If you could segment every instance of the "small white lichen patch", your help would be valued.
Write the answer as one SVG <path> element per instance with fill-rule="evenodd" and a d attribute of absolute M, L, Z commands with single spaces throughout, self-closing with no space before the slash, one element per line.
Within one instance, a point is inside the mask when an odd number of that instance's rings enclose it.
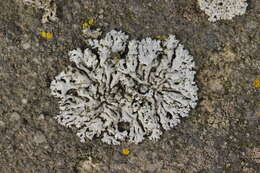
<path fill-rule="evenodd" d="M 43 23 L 47 23 L 47 22 L 51 21 L 53 22 L 58 20 L 57 15 L 56 17 L 56 13 L 57 7 L 55 2 L 54 1 L 56 0 L 21 0 L 25 3 L 24 4 L 32 6 L 39 9 L 43 9 L 44 10 L 44 14 L 43 14 L 41 22 Z"/>
<path fill-rule="evenodd" d="M 113 30 L 100 40 L 94 39 L 87 40 L 89 47 L 84 50 L 78 49 L 69 52 L 70 60 L 74 65 L 70 66 L 53 80 L 50 87 L 53 96 L 59 98 L 60 113 L 56 118 L 61 125 L 78 129 L 77 134 L 83 143 L 87 139 L 92 139 L 99 136 L 103 142 L 116 145 L 123 141 L 127 141 L 135 143 L 139 143 L 147 137 L 151 140 L 158 140 L 163 131 L 171 129 L 179 123 L 181 117 L 187 117 L 191 109 L 195 107 L 198 99 L 197 94 L 198 89 L 194 80 L 195 75 L 193 58 L 172 34 L 164 41 L 147 38 L 140 41 L 136 40 L 129 40 L 129 36 L 120 31 Z"/>
<path fill-rule="evenodd" d="M 87 28 L 83 28 L 82 33 L 85 38 L 97 38 L 102 35 L 102 32 L 100 28 L 92 29 L 89 27 L 85 27 Z"/>
<path fill-rule="evenodd" d="M 247 4 L 246 0 L 198 0 L 198 4 L 199 4 L 201 10 L 205 12 L 209 17 L 208 21 L 214 22 L 221 19 L 226 20 L 230 20 L 234 17 L 238 15 L 242 15 L 246 12 Z"/>

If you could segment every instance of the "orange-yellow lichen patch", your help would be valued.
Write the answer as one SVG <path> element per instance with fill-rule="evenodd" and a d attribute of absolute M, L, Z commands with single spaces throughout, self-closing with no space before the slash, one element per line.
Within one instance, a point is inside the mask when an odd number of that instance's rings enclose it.
<path fill-rule="evenodd" d="M 44 38 L 49 39 L 53 38 L 53 33 L 49 32 L 42 31 L 41 33 L 40 31 L 40 36 Z"/>
<path fill-rule="evenodd" d="M 121 152 L 123 155 L 129 155 L 130 151 L 129 148 L 123 148 Z"/>
<path fill-rule="evenodd" d="M 94 25 L 95 21 L 94 22 L 94 18 L 89 18 L 86 22 L 82 24 L 82 27 L 85 28 L 89 27 Z"/>
<path fill-rule="evenodd" d="M 253 86 L 256 87 L 260 87 L 260 77 L 259 77 L 254 81 Z"/>

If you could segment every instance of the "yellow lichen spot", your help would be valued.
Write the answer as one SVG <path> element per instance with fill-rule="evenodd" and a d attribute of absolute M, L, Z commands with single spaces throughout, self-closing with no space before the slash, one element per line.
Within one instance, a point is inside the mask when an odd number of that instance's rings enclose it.
<path fill-rule="evenodd" d="M 122 152 L 123 155 L 129 155 L 130 151 L 129 148 L 123 148 L 121 152 Z"/>
<path fill-rule="evenodd" d="M 49 32 L 46 32 L 42 31 L 41 33 L 40 31 L 40 36 L 44 38 L 49 39 L 53 38 L 53 33 Z"/>
<path fill-rule="evenodd" d="M 253 86 L 256 87 L 260 87 L 260 77 L 259 77 L 254 81 Z"/>
<path fill-rule="evenodd" d="M 163 35 L 158 35 L 154 37 L 157 39 L 163 41 L 167 39 L 167 37 Z"/>
<path fill-rule="evenodd" d="M 86 22 L 82 24 L 82 25 L 83 28 L 87 28 L 94 25 L 95 21 L 94 22 L 94 18 L 89 18 Z"/>
<path fill-rule="evenodd" d="M 94 19 L 92 18 L 91 17 L 88 21 L 88 24 L 91 25 L 89 26 L 94 25 Z"/>

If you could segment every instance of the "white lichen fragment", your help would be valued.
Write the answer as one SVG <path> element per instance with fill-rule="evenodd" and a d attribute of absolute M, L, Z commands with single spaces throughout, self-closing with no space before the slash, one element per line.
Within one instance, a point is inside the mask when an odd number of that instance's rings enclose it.
<path fill-rule="evenodd" d="M 247 5 L 247 0 L 198 0 L 198 4 L 199 4 L 201 10 L 205 12 L 209 17 L 208 21 L 214 22 L 221 19 L 226 20 L 230 20 L 234 17 L 238 15 L 243 15 L 246 11 Z"/>
<path fill-rule="evenodd" d="M 103 142 L 110 144 L 117 145 L 124 141 L 138 143 L 147 138 L 151 140 L 158 140 L 164 130 L 169 130 L 179 123 L 181 117 L 187 117 L 191 109 L 195 107 L 198 99 L 197 94 L 198 89 L 194 80 L 195 75 L 193 58 L 172 34 L 164 41 L 147 38 L 140 41 L 136 40 L 129 40 L 129 36 L 120 31 L 113 30 L 106 34 L 105 38 L 99 40 L 93 39 L 88 40 L 89 47 L 83 51 L 79 49 L 74 50 L 69 53 L 70 61 L 75 64 L 59 74 L 52 82 L 50 87 L 53 96 L 59 98 L 60 113 L 56 118 L 61 125 L 78 129 L 77 135 L 79 136 L 82 142 L 95 137 L 100 137 Z"/>
<path fill-rule="evenodd" d="M 22 0 L 24 4 L 32 6 L 36 8 L 44 10 L 44 13 L 41 20 L 42 23 L 46 23 L 51 21 L 54 22 L 58 20 L 57 16 L 56 15 L 57 7 L 55 1 L 56 0 Z"/>
<path fill-rule="evenodd" d="M 86 38 L 95 38 L 95 39 L 102 35 L 102 32 L 100 28 L 94 29 L 89 28 L 91 27 L 87 27 L 83 29 L 82 32 L 83 36 Z"/>

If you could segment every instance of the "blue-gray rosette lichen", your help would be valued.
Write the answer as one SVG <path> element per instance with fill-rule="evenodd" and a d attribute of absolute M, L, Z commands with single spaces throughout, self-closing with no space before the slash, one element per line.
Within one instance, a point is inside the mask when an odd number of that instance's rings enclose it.
<path fill-rule="evenodd" d="M 172 34 L 164 41 L 147 38 L 140 41 L 136 40 L 129 40 L 129 36 L 120 31 L 113 30 L 100 39 L 90 39 L 87 41 L 89 47 L 84 50 L 78 49 L 69 52 L 70 61 L 74 64 L 59 74 L 52 82 L 50 87 L 52 95 L 59 98 L 60 114 L 56 116 L 57 121 L 61 124 L 67 127 L 73 127 L 77 129 L 77 134 L 82 142 L 93 137 L 99 137 L 103 142 L 116 145 L 123 141 L 139 143 L 146 138 L 153 140 L 158 140 L 164 130 L 169 130 L 179 123 L 181 117 L 187 117 L 191 109 L 195 107 L 198 99 L 197 94 L 198 89 L 194 80 L 195 75 L 193 58 L 178 40 Z"/>

